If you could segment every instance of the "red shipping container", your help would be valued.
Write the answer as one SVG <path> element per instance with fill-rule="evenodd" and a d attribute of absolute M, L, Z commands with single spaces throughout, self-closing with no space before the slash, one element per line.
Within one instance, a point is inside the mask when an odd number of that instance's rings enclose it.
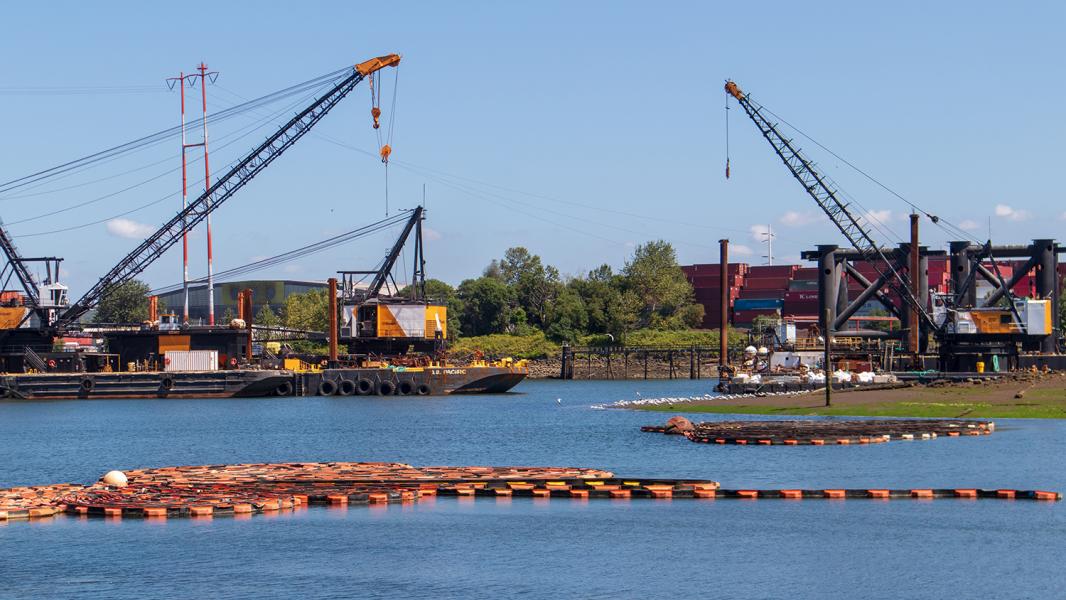
<path fill-rule="evenodd" d="M 749 269 L 748 274 L 753 277 L 786 277 L 791 278 L 792 274 L 800 267 L 797 265 L 777 265 L 773 266 L 753 266 Z"/>
<path fill-rule="evenodd" d="M 789 277 L 766 277 L 762 278 L 750 277 L 745 280 L 744 289 L 757 289 L 761 290 L 774 289 L 778 289 L 783 290 L 787 289 L 789 281 Z"/>

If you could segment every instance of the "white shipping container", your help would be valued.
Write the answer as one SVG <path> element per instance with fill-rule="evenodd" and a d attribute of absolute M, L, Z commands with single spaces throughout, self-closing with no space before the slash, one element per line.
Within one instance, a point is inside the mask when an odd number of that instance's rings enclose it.
<path fill-rule="evenodd" d="M 186 371 L 211 371 L 218 370 L 218 350 L 197 350 L 193 351 L 165 351 L 165 371 L 169 372 Z"/>

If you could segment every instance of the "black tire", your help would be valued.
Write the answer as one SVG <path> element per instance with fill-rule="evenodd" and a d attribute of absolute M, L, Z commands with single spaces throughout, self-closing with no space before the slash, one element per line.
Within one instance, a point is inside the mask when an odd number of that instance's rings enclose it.
<path fill-rule="evenodd" d="M 87 377 L 83 378 L 80 385 L 82 390 L 86 392 L 90 392 L 93 390 L 95 383 L 93 379 Z"/>
<path fill-rule="evenodd" d="M 167 376 L 162 378 L 160 384 L 163 390 L 167 390 L 168 391 L 172 389 L 174 384 L 174 381 L 172 377 Z"/>
<path fill-rule="evenodd" d="M 347 379 L 343 379 L 339 382 L 338 389 L 338 393 L 343 396 L 349 396 L 353 395 L 356 391 L 356 384 L 351 380 Z"/>
<path fill-rule="evenodd" d="M 379 383 L 377 387 L 377 391 L 378 395 L 384 396 L 388 396 L 393 395 L 396 391 L 396 386 L 390 381 L 385 380 Z"/>
<path fill-rule="evenodd" d="M 293 386 L 292 382 L 286 381 L 277 386 L 274 393 L 278 396 L 290 396 L 293 392 Z"/>
<path fill-rule="evenodd" d="M 374 391 L 374 386 L 373 382 L 368 379 L 364 378 L 360 378 L 356 383 L 356 394 L 361 395 L 368 395 Z"/>
<path fill-rule="evenodd" d="M 323 396 L 330 396 L 334 395 L 337 391 L 337 385 L 335 381 L 329 380 L 323 380 L 318 387 L 318 395 Z"/>
<path fill-rule="evenodd" d="M 415 390 L 415 385 L 410 381 L 400 381 L 397 387 L 397 393 L 404 396 L 412 394 Z"/>
<path fill-rule="evenodd" d="M 431 393 L 431 389 L 429 385 L 425 383 L 423 383 L 417 386 L 417 394 L 423 396 L 429 395 Z"/>

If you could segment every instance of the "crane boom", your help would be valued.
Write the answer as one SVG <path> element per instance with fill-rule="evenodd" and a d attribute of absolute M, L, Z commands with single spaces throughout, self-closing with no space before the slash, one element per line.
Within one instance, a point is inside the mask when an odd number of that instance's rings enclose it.
<path fill-rule="evenodd" d="M 36 281 L 26 266 L 13 240 L 0 221 L 0 245 L 14 274 L 18 279 L 33 306 L 39 306 L 39 293 L 37 288 Z"/>
<path fill-rule="evenodd" d="M 326 93 L 296 115 L 231 168 L 200 196 L 158 229 L 120 261 L 74 304 L 62 314 L 56 324 L 61 329 L 70 325 L 94 307 L 109 290 L 133 279 L 182 238 L 182 234 L 192 229 L 302 137 L 361 81 L 367 76 L 384 67 L 397 65 L 401 59 L 398 55 L 392 54 L 376 58 L 356 65 L 349 74 Z"/>
<path fill-rule="evenodd" d="M 726 81 L 725 91 L 736 99 L 789 170 L 854 248 L 861 253 L 864 260 L 870 263 L 881 276 L 887 276 L 887 283 L 911 308 L 915 308 L 922 321 L 932 328 L 936 328 L 931 317 L 912 292 L 904 278 L 889 260 L 859 218 L 855 216 L 830 183 L 815 170 L 811 161 L 762 114 L 762 107 L 753 102 L 733 81 Z"/>
<path fill-rule="evenodd" d="M 417 292 L 416 298 L 423 296 L 425 287 L 422 251 L 421 223 L 424 217 L 424 207 L 419 206 L 412 210 L 411 214 L 379 269 L 372 271 L 341 271 L 347 277 L 353 275 L 373 275 L 371 282 L 365 290 L 356 289 L 354 283 L 350 284 L 346 281 L 344 288 L 344 292 L 348 299 L 354 299 L 361 302 L 378 297 L 391 276 L 392 271 L 411 233 L 416 230 L 415 267 L 411 284 Z"/>

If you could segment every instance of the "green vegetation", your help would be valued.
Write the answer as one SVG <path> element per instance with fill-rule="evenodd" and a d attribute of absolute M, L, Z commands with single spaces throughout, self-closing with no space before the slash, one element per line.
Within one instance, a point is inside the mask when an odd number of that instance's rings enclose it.
<path fill-rule="evenodd" d="M 561 277 L 557 269 L 543 263 L 540 257 L 521 247 L 508 248 L 502 259 L 491 261 L 480 278 L 464 280 L 455 290 L 454 299 L 459 317 L 459 331 L 466 336 L 484 336 L 506 334 L 522 337 L 541 333 L 548 341 L 576 343 L 587 335 L 600 335 L 620 343 L 632 344 L 627 335 L 639 330 L 683 330 L 698 326 L 703 318 L 703 306 L 694 302 L 692 289 L 679 267 L 674 250 L 668 242 L 654 241 L 638 246 L 620 273 L 615 274 L 609 266 L 603 264 L 583 277 Z"/>
<path fill-rule="evenodd" d="M 853 404 L 832 406 L 784 407 L 778 406 L 743 404 L 680 404 L 672 406 L 656 406 L 640 407 L 640 410 L 666 412 L 739 414 L 825 416 L 872 416 L 895 417 L 968 418 L 1066 418 L 1066 402 L 1033 403 L 1027 399 L 1024 403 L 1008 404 L 955 402 L 892 402 L 868 404 Z M 818 400 L 812 400 L 813 405 Z"/>
<path fill-rule="evenodd" d="M 109 290 L 107 294 L 102 297 L 93 317 L 93 323 L 139 323 L 148 319 L 148 298 L 152 289 L 144 282 L 137 280 L 131 280 Z M 163 312 L 166 308 L 160 304 L 159 311 Z"/>
<path fill-rule="evenodd" d="M 558 356 L 560 352 L 560 345 L 547 339 L 544 333 L 539 331 L 525 335 L 493 334 L 482 336 L 464 337 L 452 342 L 449 346 L 450 354 L 457 358 L 470 358 L 477 350 L 490 357 L 509 357 L 519 359 L 535 359 Z"/>
<path fill-rule="evenodd" d="M 503 334 L 493 334 L 482 336 L 466 336 L 452 342 L 449 347 L 454 356 L 465 358 L 480 350 L 488 357 L 508 357 L 524 359 L 535 359 L 559 357 L 561 349 L 561 344 L 550 339 L 544 332 L 534 331 L 523 335 Z M 719 338 L 718 331 L 693 329 L 676 331 L 643 329 L 631 332 L 627 336 L 628 346 L 668 346 L 687 347 L 695 345 L 717 347 Z M 575 343 L 579 345 L 602 346 L 617 345 L 605 335 L 587 334 L 576 338 Z M 739 334 L 730 334 L 730 345 L 734 348 L 742 348 L 746 343 L 746 338 Z"/>

